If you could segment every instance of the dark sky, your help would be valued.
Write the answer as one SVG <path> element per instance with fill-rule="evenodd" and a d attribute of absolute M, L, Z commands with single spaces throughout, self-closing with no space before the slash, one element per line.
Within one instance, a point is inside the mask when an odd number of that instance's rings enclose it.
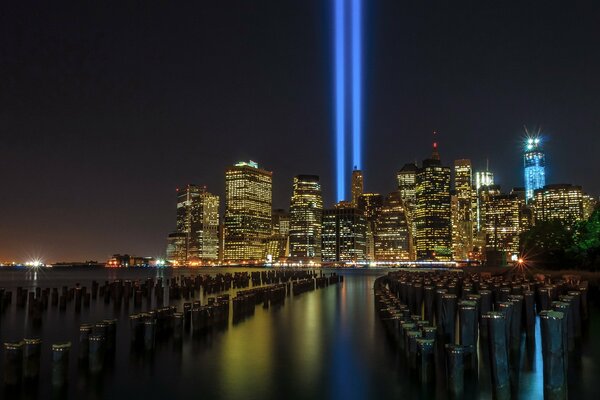
<path fill-rule="evenodd" d="M 224 168 L 238 160 L 251 158 L 274 173 L 274 207 L 288 207 L 293 174 L 320 174 L 327 204 L 333 203 L 333 145 L 330 0 L 121 1 L 13 1 L 0 4 L 0 183 L 0 261 L 39 256 L 49 261 L 95 259 L 103 260 L 117 251 L 156 256 L 164 253 L 167 234 L 175 225 L 175 187 L 191 182 L 208 185 L 210 191 L 224 195 Z M 547 138 L 548 181 L 580 184 L 593 195 L 600 194 L 600 162 L 600 13 L 598 1 L 575 7 L 576 2 L 531 1 L 509 6 L 504 2 L 474 2 L 461 7 L 457 1 L 442 5 L 419 1 L 365 0 L 365 189 L 385 193 L 394 189 L 395 171 L 405 163 L 430 155 L 431 130 L 438 129 L 442 160 L 449 166 L 454 158 L 471 158 L 480 169 L 488 156 L 497 181 L 506 189 L 522 185 L 520 147 L 524 124 L 541 127 Z"/>

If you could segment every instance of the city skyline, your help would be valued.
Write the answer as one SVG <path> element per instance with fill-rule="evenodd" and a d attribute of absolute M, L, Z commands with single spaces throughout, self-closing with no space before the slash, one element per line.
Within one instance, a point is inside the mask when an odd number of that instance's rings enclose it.
<path fill-rule="evenodd" d="M 27 6 L 8 4 L 0 20 L 8 33 L 0 39 L 7 56 L 2 66 L 3 81 L 1 130 L 6 133 L 1 175 L 5 189 L 0 199 L 3 216 L 0 228 L 0 257 L 10 259 L 40 257 L 50 260 L 104 259 L 116 252 L 156 255 L 164 254 L 164 234 L 173 230 L 174 189 L 195 182 L 224 200 L 223 170 L 239 159 L 254 159 L 273 173 L 273 208 L 288 207 L 293 175 L 319 174 L 326 208 L 334 202 L 335 191 L 330 9 L 313 0 L 300 4 L 250 5 L 240 1 L 235 16 L 225 5 L 187 5 L 182 8 L 146 6 L 142 18 L 128 18 L 141 10 L 111 10 L 102 5 L 83 5 L 72 11 L 63 5 L 41 6 L 39 16 L 29 15 Z M 455 9 L 429 9 L 424 5 L 410 5 L 408 10 L 390 0 L 370 4 L 365 11 L 363 121 L 363 171 L 366 192 L 389 193 L 395 186 L 396 172 L 406 163 L 426 158 L 433 130 L 438 130 L 443 162 L 449 167 L 455 159 L 471 158 L 474 171 L 483 170 L 488 159 L 496 182 L 505 190 L 522 185 L 522 126 L 540 126 L 546 138 L 547 182 L 577 184 L 596 197 L 600 192 L 594 157 L 600 150 L 595 136 L 600 128 L 596 120 L 599 56 L 592 51 L 595 23 L 592 12 L 575 8 L 565 11 L 554 3 L 520 5 L 502 10 L 477 4 L 467 16 Z"/>

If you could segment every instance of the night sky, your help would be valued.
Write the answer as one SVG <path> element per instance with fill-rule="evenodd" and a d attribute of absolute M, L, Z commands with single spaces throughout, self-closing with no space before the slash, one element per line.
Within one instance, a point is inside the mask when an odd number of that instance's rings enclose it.
<path fill-rule="evenodd" d="M 206 184 L 211 192 L 224 195 L 224 169 L 238 160 L 252 159 L 274 173 L 274 208 L 288 208 L 294 174 L 320 174 L 327 206 L 334 201 L 331 1 L 316 0 L 120 1 L 99 2 L 13 1 L 0 4 L 0 180 L 0 261 L 40 256 L 47 261 L 102 260 L 117 252 L 156 256 L 165 254 L 166 236 L 175 226 L 175 187 L 190 183 Z M 473 2 L 461 8 L 456 1 L 441 5 L 421 1 L 365 0 L 365 128 L 364 165 L 366 190 L 387 193 L 395 188 L 395 172 L 404 164 L 430 155 L 431 131 L 438 130 L 442 161 L 449 166 L 455 158 L 471 158 L 477 170 L 484 167 L 486 158 L 504 190 L 523 185 L 520 146 L 524 125 L 541 128 L 547 140 L 548 183 L 580 183 L 589 194 L 600 195 L 600 139 L 600 11 L 598 2 L 575 8 L 575 2 L 524 2 L 510 8 L 502 2 Z"/>

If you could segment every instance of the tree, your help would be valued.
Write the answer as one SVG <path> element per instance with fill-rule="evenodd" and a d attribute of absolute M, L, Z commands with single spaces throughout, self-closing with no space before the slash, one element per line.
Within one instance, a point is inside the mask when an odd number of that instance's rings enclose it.
<path fill-rule="evenodd" d="M 528 231 L 521 235 L 521 251 L 525 256 L 528 263 L 538 268 L 555 269 L 562 269 L 577 268 L 579 263 L 573 255 L 574 239 L 574 227 L 566 225 L 561 221 L 557 220 L 539 222 Z"/>
<path fill-rule="evenodd" d="M 571 251 L 575 258 L 584 268 L 597 270 L 600 269 L 600 208 L 596 208 L 588 220 L 580 223 L 575 227 L 573 238 L 573 243 Z"/>

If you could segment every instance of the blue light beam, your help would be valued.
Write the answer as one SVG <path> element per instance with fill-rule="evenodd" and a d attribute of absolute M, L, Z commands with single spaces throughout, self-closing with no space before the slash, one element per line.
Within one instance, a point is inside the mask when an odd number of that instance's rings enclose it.
<path fill-rule="evenodd" d="M 352 132 L 353 166 L 357 169 L 362 169 L 362 153 L 361 149 L 362 139 L 362 84 L 361 80 L 362 74 L 362 0 L 352 0 L 352 17 L 351 15 L 352 41 L 352 83 Z"/>
<path fill-rule="evenodd" d="M 345 28 L 345 0 L 334 0 L 334 5 L 335 31 L 334 38 L 335 60 L 335 90 L 336 126 L 336 155 L 337 201 L 341 201 L 345 199 L 345 127 L 345 95 Z"/>

